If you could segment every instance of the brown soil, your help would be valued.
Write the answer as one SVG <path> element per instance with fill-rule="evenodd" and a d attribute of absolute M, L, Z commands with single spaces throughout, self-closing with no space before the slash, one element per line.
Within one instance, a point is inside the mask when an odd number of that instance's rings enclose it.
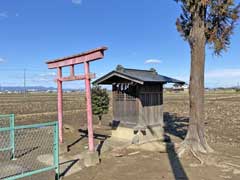
<path fill-rule="evenodd" d="M 240 107 L 240 94 L 233 92 L 206 92 L 205 109 L 205 122 L 207 138 L 209 145 L 216 151 L 212 154 L 208 155 L 200 155 L 205 161 L 202 166 L 192 154 L 188 154 L 181 159 L 176 156 L 176 149 L 169 147 L 167 153 L 150 152 L 134 149 L 126 149 L 122 157 L 116 157 L 110 152 L 103 153 L 101 157 L 101 164 L 90 168 L 84 168 L 79 172 L 63 177 L 63 179 L 70 180 L 82 179 L 87 180 L 91 180 L 96 179 L 100 180 L 145 179 L 151 180 L 160 179 L 175 180 L 182 179 L 205 180 L 218 180 L 229 179 L 238 180 L 240 175 L 240 115 L 239 111 Z M 87 146 L 87 139 L 82 132 L 77 131 L 79 128 L 84 129 L 86 126 L 86 118 L 84 110 L 79 112 L 79 109 L 84 108 L 84 98 L 72 98 L 80 94 L 71 94 L 64 97 L 68 102 L 66 105 L 66 113 L 63 121 L 69 125 L 65 131 L 65 137 L 66 143 L 69 147 L 70 152 L 65 154 L 71 158 L 68 160 L 74 160 L 73 157 L 86 150 Z M 171 141 L 177 145 L 183 140 L 186 134 L 188 122 L 188 95 L 185 93 L 166 93 L 164 101 L 164 118 L 166 125 L 165 133 L 169 136 Z M 48 95 L 41 95 L 41 98 L 47 99 L 41 105 L 36 105 L 39 99 L 38 95 L 34 95 L 31 101 L 32 105 L 36 110 L 32 111 L 30 107 L 25 104 L 25 109 L 22 108 L 19 113 L 15 107 L 14 110 L 17 115 L 17 124 L 25 124 L 33 123 L 31 119 L 35 118 L 34 113 L 36 113 L 37 121 L 33 121 L 38 122 L 46 121 L 46 118 L 51 119 L 56 119 L 56 115 L 49 114 L 46 110 L 46 104 L 49 112 L 55 112 L 54 103 L 48 103 L 48 99 L 52 102 L 56 96 L 51 95 L 51 98 L 47 98 Z M 110 110 L 109 114 L 104 116 L 103 121 L 103 125 L 107 125 L 112 118 Z M 108 130 L 96 129 L 95 127 L 95 132 L 100 135 L 110 135 Z M 9 107 L 4 106 L 0 106 L 0 112 L 10 113 Z M 104 136 L 96 136 L 96 143 L 104 140 Z M 11 98 L 6 98 L 4 104 L 8 101 L 12 104 L 16 102 Z M 82 163 L 77 158 L 72 165 Z M 43 105 L 43 115 L 39 115 L 40 110 Z M 28 116 L 20 112 L 27 112 Z M 14 98 L 22 99 L 15 95 Z M 95 124 L 97 124 L 97 118 L 95 118 Z M 26 107 L 29 107 L 29 111 L 27 111 Z M 72 113 L 69 112 L 72 108 Z"/>

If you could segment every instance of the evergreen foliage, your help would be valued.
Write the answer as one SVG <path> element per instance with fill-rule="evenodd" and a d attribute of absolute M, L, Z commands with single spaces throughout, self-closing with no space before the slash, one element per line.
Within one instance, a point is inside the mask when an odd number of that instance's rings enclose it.
<path fill-rule="evenodd" d="M 107 114 L 109 109 L 109 101 L 110 101 L 108 93 L 106 89 L 103 89 L 99 86 L 94 86 L 92 89 L 92 110 L 94 115 L 97 115 L 100 121 L 99 123 L 101 124 L 101 121 L 103 114 Z"/>
<path fill-rule="evenodd" d="M 189 41 L 190 45 L 194 41 L 194 37 L 192 37 L 191 30 L 192 32 L 194 22 L 196 18 L 200 17 L 205 29 L 205 43 L 210 45 L 214 49 L 214 53 L 218 55 L 223 51 L 221 50 L 225 50 L 229 47 L 230 41 L 230 35 L 232 35 L 234 27 L 239 17 L 240 4 L 235 5 L 234 0 L 174 0 L 181 3 L 182 13 L 178 19 L 176 23 L 178 31 L 179 31 L 185 40 Z"/>

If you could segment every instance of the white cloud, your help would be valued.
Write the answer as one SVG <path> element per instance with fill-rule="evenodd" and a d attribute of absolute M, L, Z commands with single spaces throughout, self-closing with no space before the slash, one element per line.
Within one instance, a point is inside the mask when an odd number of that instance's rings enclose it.
<path fill-rule="evenodd" d="M 71 0 L 73 4 L 80 5 L 82 4 L 82 0 Z"/>
<path fill-rule="evenodd" d="M 42 77 L 52 77 L 56 76 L 56 72 L 49 72 L 47 73 L 43 73 L 38 76 Z"/>
<path fill-rule="evenodd" d="M 8 13 L 6 12 L 0 12 L 0 19 L 4 19 L 8 17 Z"/>
<path fill-rule="evenodd" d="M 208 87 L 231 87 L 235 86 L 240 83 L 240 68 L 227 68 L 223 69 L 218 69 L 207 71 L 205 73 L 205 86 Z M 181 80 L 182 80 L 188 83 L 190 75 L 186 74 L 182 74 L 184 75 L 179 75 L 174 78 Z"/>
<path fill-rule="evenodd" d="M 0 58 L 0 63 L 2 63 L 6 61 L 2 58 Z"/>
<path fill-rule="evenodd" d="M 53 79 L 41 78 L 37 78 L 39 79 L 34 79 L 28 80 L 32 83 L 37 83 L 40 82 L 38 83 L 47 82 L 54 82 Z"/>
<path fill-rule="evenodd" d="M 222 69 L 214 70 L 207 72 L 206 73 L 206 78 L 226 78 L 224 79 L 229 78 L 240 78 L 240 68 L 238 69 Z"/>
<path fill-rule="evenodd" d="M 158 59 L 149 59 L 145 61 L 145 64 L 158 64 L 162 63 L 162 61 Z"/>
<path fill-rule="evenodd" d="M 44 83 L 49 83 L 54 82 L 54 78 L 56 77 L 56 72 L 45 72 L 47 73 L 43 73 L 39 74 L 36 76 L 32 78 L 28 79 L 28 82 L 33 83 L 41 83 L 39 84 Z"/>
<path fill-rule="evenodd" d="M 19 17 L 19 13 L 12 14 L 12 15 L 7 12 L 0 12 L 0 20 L 7 19 L 5 18 L 15 17 L 13 16 L 18 17 Z"/>

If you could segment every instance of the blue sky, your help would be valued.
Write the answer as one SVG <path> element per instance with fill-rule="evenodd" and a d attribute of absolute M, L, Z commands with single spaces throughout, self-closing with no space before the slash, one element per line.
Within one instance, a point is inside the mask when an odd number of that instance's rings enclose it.
<path fill-rule="evenodd" d="M 28 86 L 34 85 L 55 86 L 54 79 L 55 71 L 47 69 L 45 61 L 77 53 L 104 45 L 110 49 L 106 51 L 104 59 L 91 63 L 91 71 L 96 73 L 98 77 L 114 69 L 118 63 L 129 68 L 149 69 L 152 67 L 156 68 L 159 74 L 165 75 L 188 81 L 190 68 L 190 51 L 187 43 L 183 41 L 176 29 L 175 22 L 180 13 L 180 7 L 172 0 L 165 1 L 155 0 L 123 0 L 121 1 L 113 0 L 43 0 L 39 1 L 35 0 L 0 0 L 0 65 L 0 85 L 5 86 L 23 85 L 23 72 L 26 68 L 27 82 Z M 206 86 L 210 87 L 221 86 L 233 86 L 240 82 L 240 50 L 239 46 L 240 34 L 240 24 L 235 30 L 231 43 L 230 49 L 219 57 L 213 56 L 212 51 L 207 49 L 206 64 Z M 71 83 L 66 83 L 63 87 L 70 88 L 83 87 L 83 82 L 75 82 Z M 80 65 L 76 70 L 80 74 L 84 71 Z M 65 70 L 63 74 L 67 75 L 69 71 Z"/>

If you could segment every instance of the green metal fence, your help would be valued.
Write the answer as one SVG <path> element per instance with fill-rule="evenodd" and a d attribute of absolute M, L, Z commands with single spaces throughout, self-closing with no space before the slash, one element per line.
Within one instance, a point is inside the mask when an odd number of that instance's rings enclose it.
<path fill-rule="evenodd" d="M 11 151 L 11 159 L 14 159 L 14 153 L 15 149 L 14 140 L 14 131 L 13 126 L 14 128 L 14 123 L 15 119 L 14 114 L 11 114 L 7 115 L 0 115 L 0 128 L 8 128 L 13 129 L 7 132 L 0 132 L 0 152 L 9 151 Z"/>
<path fill-rule="evenodd" d="M 40 175 L 40 176 L 33 179 L 55 179 L 59 179 L 59 153 L 58 130 L 58 122 L 49 122 L 49 123 L 30 125 L 18 126 L 14 126 L 14 124 L 7 126 L 0 126 L 0 147 L 5 147 L 0 149 L 0 179 L 9 180 L 13 180 L 21 178 L 28 178 L 33 176 Z M 41 174 L 48 172 L 54 177 L 50 177 L 41 176 Z M 14 118 L 14 116 L 10 116 Z"/>

